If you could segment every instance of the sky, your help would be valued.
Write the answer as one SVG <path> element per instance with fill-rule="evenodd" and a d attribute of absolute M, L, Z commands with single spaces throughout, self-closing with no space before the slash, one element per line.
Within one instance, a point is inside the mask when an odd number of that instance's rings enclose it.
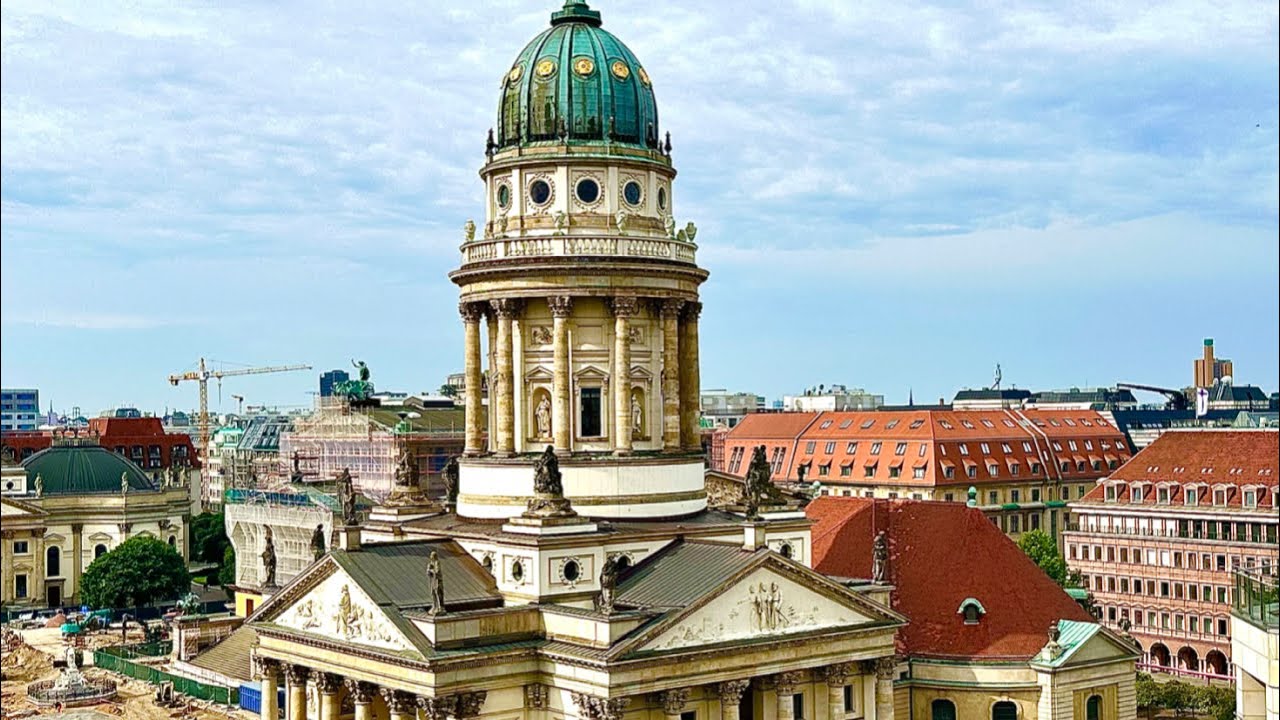
<path fill-rule="evenodd" d="M 1182 387 L 1206 336 L 1235 363 L 1236 381 L 1280 386 L 1278 2 L 1272 1 L 1057 2 L 776 0 L 595 2 L 607 28 L 631 47 L 653 79 L 664 129 L 673 135 L 676 221 L 698 223 L 699 263 L 709 270 L 701 326 L 703 387 L 748 391 L 774 398 L 822 383 L 863 387 L 893 402 L 927 401 L 988 384 L 998 362 L 1007 385 L 1038 389 L 1134 382 Z M 250 404 L 309 405 L 319 371 L 364 359 L 380 389 L 432 391 L 463 364 L 457 290 L 445 277 L 458 263 L 464 221 L 482 216 L 483 140 L 496 115 L 500 80 L 524 44 L 545 27 L 556 0 L 437 2 L 5 0 L 0 11 L 0 379 L 6 387 L 38 387 L 44 405 L 93 413 L 121 404 L 157 411 L 196 405 L 197 389 L 165 381 L 205 356 L 225 368 L 307 362 L 315 371 L 227 379 L 219 407 L 234 411 L 233 392 Z"/>

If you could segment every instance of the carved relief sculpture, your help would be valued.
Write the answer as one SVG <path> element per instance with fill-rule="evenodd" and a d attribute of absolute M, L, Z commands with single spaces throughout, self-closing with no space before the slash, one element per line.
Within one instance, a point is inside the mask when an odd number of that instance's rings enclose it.
<path fill-rule="evenodd" d="M 552 330 L 546 326 L 535 326 L 531 332 L 531 339 L 534 345 L 550 345 L 553 339 Z"/>

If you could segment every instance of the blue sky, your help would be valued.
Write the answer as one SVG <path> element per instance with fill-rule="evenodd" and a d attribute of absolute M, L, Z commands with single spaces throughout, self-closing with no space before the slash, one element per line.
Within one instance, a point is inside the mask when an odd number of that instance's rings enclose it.
<path fill-rule="evenodd" d="M 703 386 L 750 390 L 773 397 L 822 382 L 864 386 L 895 402 L 932 399 L 987 382 L 997 361 L 1008 383 L 1037 388 L 1132 381 L 1185 386 L 1205 335 L 1236 363 L 1237 380 L 1277 388 L 1280 290 L 1276 2 L 962 2 L 928 5 L 889 0 L 760 0 L 630 3 L 596 0 L 606 23 L 646 64 L 675 147 L 677 221 L 699 224 L 700 262 L 709 269 L 702 328 Z M 364 358 L 381 388 L 429 390 L 462 364 L 455 288 L 448 281 L 466 218 L 481 216 L 483 136 L 494 120 L 500 78 L 524 43 L 543 28 L 556 1 L 443 3 L 6 1 L 1 11 L 3 74 L 0 101 L 0 319 L 3 385 L 36 386 L 59 408 L 194 406 L 195 387 L 171 388 L 164 378 L 204 357 L 245 364 L 310 363 L 320 370 Z M 222 408 L 236 392 L 252 403 L 307 404 L 313 372 L 227 380 Z"/>

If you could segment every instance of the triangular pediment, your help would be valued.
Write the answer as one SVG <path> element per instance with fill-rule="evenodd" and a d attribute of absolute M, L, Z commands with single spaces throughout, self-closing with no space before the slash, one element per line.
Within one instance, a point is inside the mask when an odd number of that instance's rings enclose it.
<path fill-rule="evenodd" d="M 360 645 L 396 652 L 414 652 L 416 644 L 408 638 L 403 630 L 388 614 L 387 610 L 375 603 L 353 578 L 330 558 L 268 600 L 252 620 L 257 623 L 266 623 L 288 630 L 318 636 L 327 640 Z"/>
<path fill-rule="evenodd" d="M 592 364 L 588 364 L 575 371 L 573 375 L 574 379 L 597 379 L 602 380 L 609 377 L 608 371 Z"/>
<path fill-rule="evenodd" d="M 550 381 L 554 378 L 552 371 L 544 366 L 539 365 L 528 370 L 525 374 L 526 381 Z"/>
<path fill-rule="evenodd" d="M 0 502 L 0 517 L 11 519 L 15 521 L 27 519 L 35 519 L 47 515 L 47 513 L 31 503 L 11 498 L 2 498 L 2 502 Z"/>
<path fill-rule="evenodd" d="M 1053 653 L 1047 645 L 1032 660 L 1032 666 L 1055 671 L 1067 668 L 1109 662 L 1137 657 L 1139 652 L 1132 642 L 1116 634 L 1099 624 L 1075 621 L 1060 621 L 1059 652 Z"/>
<path fill-rule="evenodd" d="M 765 563 L 675 615 L 661 622 L 637 644 L 631 652 L 660 652 L 730 642 L 771 642 L 786 636 L 839 628 L 853 629 L 860 626 L 892 620 L 891 615 L 877 611 L 876 607 L 850 595 L 847 591 L 799 567 L 790 567 L 780 560 Z"/>

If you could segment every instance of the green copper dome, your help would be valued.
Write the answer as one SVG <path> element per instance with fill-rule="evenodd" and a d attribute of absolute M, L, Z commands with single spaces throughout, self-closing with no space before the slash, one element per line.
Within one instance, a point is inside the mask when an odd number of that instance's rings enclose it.
<path fill-rule="evenodd" d="M 582 0 L 567 0 L 563 9 L 552 14 L 551 27 L 534 38 L 519 55 L 503 80 L 495 149 L 544 142 L 567 142 L 572 144 L 609 143 L 659 150 L 658 112 L 649 76 L 634 54 L 614 36 L 601 28 L 600 13 L 591 9 Z"/>

